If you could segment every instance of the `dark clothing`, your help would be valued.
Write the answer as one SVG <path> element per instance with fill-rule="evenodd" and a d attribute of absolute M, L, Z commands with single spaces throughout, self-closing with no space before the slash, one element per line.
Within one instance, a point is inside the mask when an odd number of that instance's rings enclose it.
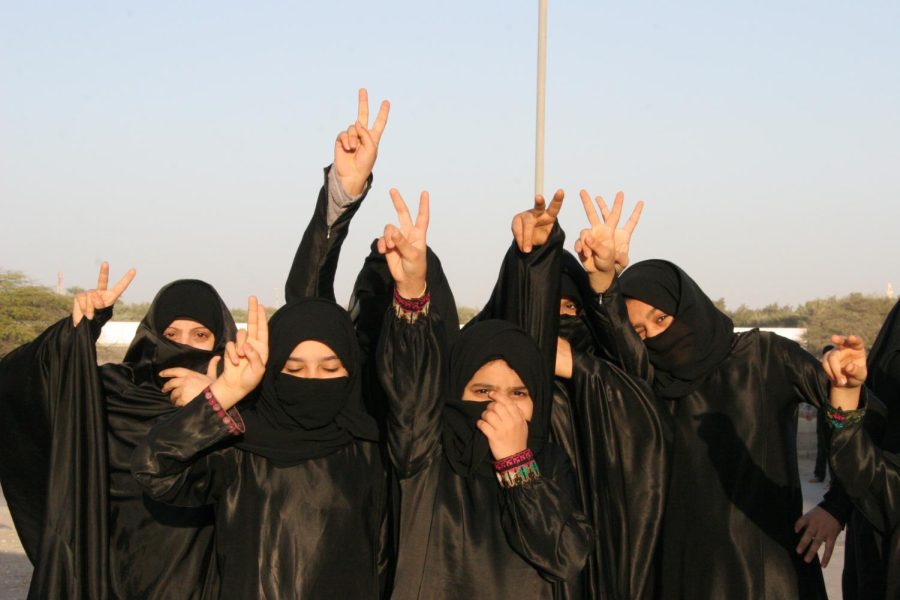
<path fill-rule="evenodd" d="M 446 458 L 442 441 L 444 402 L 448 384 L 444 327 L 436 313 L 430 313 L 411 324 L 388 313 L 379 354 L 381 381 L 390 402 L 388 434 L 389 452 L 399 480 L 401 494 L 399 551 L 394 598 L 432 598 L 527 599 L 567 597 L 565 582 L 578 578 L 591 545 L 591 529 L 575 504 L 576 487 L 570 464 L 561 450 L 549 443 L 536 457 L 542 476 L 537 481 L 510 489 L 501 489 L 494 475 L 476 471 L 466 478 L 457 474 Z"/>
<path fill-rule="evenodd" d="M 135 477 L 155 499 L 180 506 L 214 506 L 216 518 L 216 548 L 222 583 L 220 598 L 379 598 L 383 582 L 379 576 L 387 562 L 382 541 L 386 531 L 385 466 L 376 443 L 357 441 L 325 457 L 306 460 L 290 466 L 278 467 L 267 458 L 231 447 L 221 447 L 230 441 L 227 427 L 201 395 L 169 419 L 152 429 L 133 457 Z"/>
<path fill-rule="evenodd" d="M 158 418 L 177 411 L 159 387 L 158 371 L 170 365 L 205 370 L 209 357 L 234 337 L 234 324 L 229 312 L 211 285 L 186 279 L 162 288 L 140 325 L 123 364 L 96 365 L 95 342 L 104 323 L 112 316 L 111 308 L 98 312 L 93 320 L 83 319 L 76 329 L 68 317 L 53 326 L 39 338 L 3 359 L 4 371 L 14 378 L 11 384 L 4 375 L 3 410 L 40 425 L 33 429 L 15 429 L 1 436 L 10 447 L 10 456 L 24 452 L 39 459 L 36 464 L 28 459 L 29 476 L 4 477 L 4 490 L 13 498 L 44 493 L 44 499 L 24 507 L 26 526 L 19 532 L 26 548 L 41 548 L 29 554 L 36 565 L 29 596 L 34 598 L 87 596 L 93 598 L 208 598 L 217 595 L 211 511 L 177 509 L 147 498 L 130 473 L 131 452 Z M 216 348 L 211 352 L 200 351 L 165 340 L 156 321 L 159 297 L 172 296 L 179 288 L 202 286 L 217 302 Z M 14 515 L 21 507 L 9 503 Z"/>
<path fill-rule="evenodd" d="M 859 579 L 851 590 L 853 598 L 876 600 L 883 598 L 893 600 L 900 599 L 900 454 L 883 451 L 874 444 L 866 428 L 857 424 L 833 431 L 831 442 L 831 463 L 835 476 L 842 481 L 847 492 L 854 501 L 856 508 L 877 535 L 873 537 L 855 540 L 854 543 L 863 543 L 867 539 L 872 545 L 877 562 L 867 567 L 883 574 L 883 578 Z"/>
<path fill-rule="evenodd" d="M 866 511 L 854 510 L 847 526 L 845 558 L 842 586 L 845 600 L 866 600 L 872 598 L 891 598 L 900 597 L 900 591 L 892 595 L 886 593 L 889 578 L 894 582 L 895 590 L 900 588 L 896 583 L 900 578 L 900 569 L 895 566 L 900 558 L 898 533 L 890 534 L 886 537 L 884 528 L 877 528 L 868 520 Z M 869 395 L 869 406 L 864 425 L 868 437 L 883 451 L 895 454 L 900 453 L 900 303 L 897 303 L 887 317 L 869 353 L 867 361 L 868 371 L 866 386 L 886 407 L 886 416 L 872 414 L 876 405 Z"/>
<path fill-rule="evenodd" d="M 755 330 L 733 336 L 729 352 L 714 370 L 698 380 L 693 378 L 690 393 L 667 401 L 674 417 L 675 433 L 671 479 L 663 528 L 661 598 L 749 598 L 826 598 L 819 560 L 807 565 L 795 551 L 801 535 L 794 532 L 794 523 L 802 514 L 802 497 L 796 457 L 796 423 L 799 401 L 806 401 L 820 408 L 829 396 L 828 380 L 816 359 L 796 344 L 776 335 Z M 655 384 L 655 372 L 642 342 L 632 328 L 617 283 L 602 296 L 611 329 L 610 337 L 616 340 L 615 352 L 629 371 Z M 844 523 L 847 506 L 837 500 L 821 505 Z M 670 389 L 671 378 L 663 383 Z"/>
<path fill-rule="evenodd" d="M 828 445 L 827 427 L 823 411 L 818 410 L 816 414 L 816 437 L 817 447 L 815 464 L 814 469 L 814 477 L 820 481 L 824 481 L 827 475 Z"/>
<path fill-rule="evenodd" d="M 560 294 L 576 302 L 581 308 L 579 316 L 562 316 L 558 334 L 571 342 L 573 357 L 572 379 L 555 378 L 549 440 L 564 450 L 574 468 L 580 506 L 595 531 L 594 544 L 582 577 L 585 598 L 656 599 L 658 554 L 669 465 L 671 438 L 671 418 L 664 404 L 656 399 L 646 381 L 631 377 L 609 361 L 599 357 L 604 350 L 598 340 L 604 333 L 599 321 L 606 318 L 580 264 L 575 257 L 561 250 L 563 232 L 556 226 L 547 242 L 527 254 L 520 252 L 514 242 L 506 253 L 492 297 L 473 322 L 491 318 L 505 318 L 525 324 L 536 334 L 539 345 L 555 357 L 557 338 L 551 326 L 541 323 L 544 313 L 532 307 L 544 304 L 558 314 Z M 555 276 L 557 264 L 551 257 L 561 255 L 562 278 Z"/>

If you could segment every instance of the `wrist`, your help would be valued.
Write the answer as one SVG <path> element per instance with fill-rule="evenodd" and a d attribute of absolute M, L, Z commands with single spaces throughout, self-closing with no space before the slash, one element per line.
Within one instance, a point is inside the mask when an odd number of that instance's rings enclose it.
<path fill-rule="evenodd" d="M 495 461 L 494 466 L 496 476 L 501 487 L 506 488 L 513 488 L 539 479 L 541 475 L 531 450 L 527 448 L 508 457 Z"/>
<path fill-rule="evenodd" d="M 347 196 L 354 198 L 362 194 L 365 188 L 367 178 L 359 179 L 361 178 L 348 176 L 344 177 L 338 174 L 338 180 L 342 189 Z"/>
<path fill-rule="evenodd" d="M 221 407 L 226 411 L 230 409 L 246 396 L 246 392 L 241 389 L 237 389 L 229 385 L 219 378 L 209 386 L 209 390 L 215 397 Z"/>
<path fill-rule="evenodd" d="M 408 282 L 399 282 L 395 284 L 395 289 L 398 295 L 403 299 L 412 300 L 422 298 L 425 294 L 427 290 L 427 286 L 425 278 L 406 281 Z"/>
<path fill-rule="evenodd" d="M 829 397 L 830 404 L 834 407 L 846 411 L 856 410 L 859 406 L 861 390 L 861 386 L 853 387 L 836 387 L 832 386 Z"/>
<path fill-rule="evenodd" d="M 608 272 L 603 272 L 589 273 L 588 277 L 590 286 L 592 290 L 595 294 L 603 294 L 610 288 L 615 278 L 615 270 Z"/>

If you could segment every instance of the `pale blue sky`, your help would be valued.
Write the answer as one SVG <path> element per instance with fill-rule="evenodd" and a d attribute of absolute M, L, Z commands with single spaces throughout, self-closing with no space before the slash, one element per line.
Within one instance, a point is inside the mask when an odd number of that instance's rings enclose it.
<path fill-rule="evenodd" d="M 280 302 L 282 284 L 321 183 L 321 168 L 331 161 L 334 135 L 354 120 L 356 88 L 367 86 L 374 104 L 387 96 L 393 105 L 370 195 L 353 225 L 338 278 L 338 299 L 345 300 L 369 243 L 393 216 L 386 189 L 395 185 L 411 200 L 424 188 L 432 195 L 431 245 L 443 259 L 460 304 L 479 305 L 488 294 L 509 239 L 509 219 L 532 202 L 537 1 L 279 2 L 218 2 L 0 2 L 0 268 L 20 270 L 49 285 L 62 270 L 66 285 L 92 286 L 100 259 L 110 260 L 114 276 L 134 265 L 140 272 L 125 300 L 146 301 L 169 279 L 194 276 L 212 282 L 235 307 L 253 292 L 268 304 Z M 887 282 L 900 283 L 900 2 L 618 2 L 550 0 L 546 192 L 562 186 L 568 193 L 561 220 L 572 243 L 584 219 L 577 192 L 582 187 L 611 198 L 617 190 L 648 203 L 632 249 L 634 259 L 665 257 L 682 265 L 714 298 L 724 296 L 730 306 L 796 303 L 819 296 L 882 292 Z"/>

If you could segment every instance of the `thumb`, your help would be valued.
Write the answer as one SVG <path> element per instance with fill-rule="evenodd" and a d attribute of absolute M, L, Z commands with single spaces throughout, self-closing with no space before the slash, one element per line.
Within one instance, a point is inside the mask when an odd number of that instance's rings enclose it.
<path fill-rule="evenodd" d="M 402 258 L 409 260 L 413 260 L 417 258 L 419 252 L 398 229 L 393 232 L 393 242 L 395 247 Z"/>
<path fill-rule="evenodd" d="M 218 365 L 221 360 L 221 356 L 214 356 L 209 362 L 207 370 L 207 376 L 211 379 L 217 379 L 217 369 Z"/>

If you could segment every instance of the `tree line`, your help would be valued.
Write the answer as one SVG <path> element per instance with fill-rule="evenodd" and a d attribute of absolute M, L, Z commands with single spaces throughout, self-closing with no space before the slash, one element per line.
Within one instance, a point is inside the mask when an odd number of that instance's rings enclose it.
<path fill-rule="evenodd" d="M 806 343 L 809 350 L 816 354 L 829 341 L 831 333 L 854 333 L 862 336 L 870 345 L 895 301 L 887 297 L 852 293 L 843 297 L 833 297 L 811 300 L 797 306 L 774 304 L 756 309 L 742 305 L 734 310 L 728 309 L 724 299 L 719 299 L 715 304 L 730 316 L 738 327 L 791 327 L 807 329 Z M 16 347 L 35 338 L 51 324 L 70 314 L 74 294 L 81 292 L 81 288 L 70 288 L 60 295 L 48 287 L 36 284 L 20 271 L 0 271 L 0 358 Z M 114 308 L 114 319 L 121 321 L 139 321 L 147 312 L 150 303 L 119 303 Z M 478 309 L 461 306 L 458 310 L 460 322 L 465 323 L 477 313 Z M 241 322 L 246 319 L 245 308 L 230 310 L 236 321 Z"/>

